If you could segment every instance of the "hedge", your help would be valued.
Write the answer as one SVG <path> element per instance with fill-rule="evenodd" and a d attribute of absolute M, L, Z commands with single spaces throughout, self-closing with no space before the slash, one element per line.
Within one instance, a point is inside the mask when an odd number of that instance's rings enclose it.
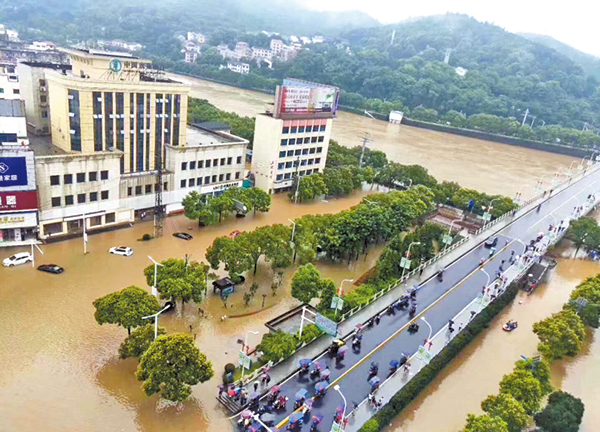
<path fill-rule="evenodd" d="M 454 358 L 484 330 L 488 327 L 491 322 L 505 306 L 512 302 L 518 292 L 518 287 L 513 282 L 506 291 L 478 315 L 426 366 L 392 397 L 390 401 L 374 416 L 360 428 L 359 432 L 378 432 L 389 426 L 390 422 L 412 402 L 437 376 L 442 370 L 452 362 Z"/>

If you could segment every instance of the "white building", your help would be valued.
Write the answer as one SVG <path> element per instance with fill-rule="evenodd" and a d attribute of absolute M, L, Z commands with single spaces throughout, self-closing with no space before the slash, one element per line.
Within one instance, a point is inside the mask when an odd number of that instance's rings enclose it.
<path fill-rule="evenodd" d="M 269 49 L 262 48 L 252 47 L 252 59 L 264 59 L 271 60 L 273 56 L 273 52 Z"/>
<path fill-rule="evenodd" d="M 243 74 L 248 74 L 250 70 L 250 68 L 249 64 L 245 63 L 235 62 L 228 62 L 227 67 L 227 68 L 233 72 Z"/>
<path fill-rule="evenodd" d="M 54 44 L 54 43 L 47 41 L 35 41 L 31 44 L 30 48 L 36 50 L 44 51 L 53 50 L 56 48 Z"/>
<path fill-rule="evenodd" d="M 204 44 L 206 42 L 206 38 L 203 34 L 199 33 L 191 32 L 187 32 L 187 40 L 196 42 L 200 44 Z"/>
<path fill-rule="evenodd" d="M 455 71 L 460 77 L 465 76 L 468 71 L 467 69 L 461 67 L 457 67 L 456 66 Z"/>
<path fill-rule="evenodd" d="M 222 44 L 218 46 L 217 45 L 217 50 L 220 55 L 225 59 L 240 60 L 242 56 L 237 52 L 229 49 L 227 45 L 223 44 Z"/>
<path fill-rule="evenodd" d="M 27 127 L 24 102 L 21 100 L 14 100 L 0 99 L 0 145 L 7 146 L 29 146 L 29 141 L 27 135 Z"/>
<path fill-rule="evenodd" d="M 14 64 L 0 64 L 0 99 L 21 99 L 20 85 L 18 76 Z"/>
<path fill-rule="evenodd" d="M 283 50 L 285 45 L 284 44 L 282 40 L 278 39 L 272 39 L 270 43 L 270 48 L 274 56 L 276 56 L 280 55 Z"/>

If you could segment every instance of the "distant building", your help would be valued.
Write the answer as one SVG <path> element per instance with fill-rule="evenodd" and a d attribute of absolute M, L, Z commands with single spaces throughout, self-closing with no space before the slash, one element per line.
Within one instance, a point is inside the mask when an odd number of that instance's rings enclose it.
<path fill-rule="evenodd" d="M 199 33 L 191 32 L 187 32 L 187 40 L 189 41 L 193 41 L 199 44 L 203 44 L 206 42 L 206 38 L 203 34 Z"/>
<path fill-rule="evenodd" d="M 236 51 L 230 50 L 227 45 L 223 44 L 217 46 L 217 50 L 220 55 L 225 59 L 240 60 L 242 56 L 241 54 Z"/>
<path fill-rule="evenodd" d="M 0 99 L 0 145 L 5 146 L 29 146 L 29 141 L 27 135 L 27 125 L 25 113 L 25 103 L 21 100 L 16 100 Z"/>
<path fill-rule="evenodd" d="M 459 76 L 465 76 L 468 71 L 468 70 L 461 67 L 457 67 L 456 66 L 455 71 Z"/>
<path fill-rule="evenodd" d="M 272 39 L 270 43 L 270 48 L 274 56 L 276 56 L 280 55 L 283 50 L 284 46 L 285 46 L 282 40 L 278 39 Z"/>
<path fill-rule="evenodd" d="M 21 94 L 19 80 L 18 76 L 16 72 L 15 65 L 8 63 L 0 64 L 0 99 L 21 99 Z"/>
<path fill-rule="evenodd" d="M 184 41 L 184 47 L 182 51 L 184 54 L 184 61 L 187 63 L 194 63 L 197 59 L 200 54 L 201 50 L 201 46 L 195 42 L 190 40 Z"/>
<path fill-rule="evenodd" d="M 250 68 L 249 64 L 245 63 L 237 62 L 230 62 L 227 64 L 227 68 L 233 72 L 239 73 L 242 74 L 248 74 L 250 70 Z"/>
<path fill-rule="evenodd" d="M 54 50 L 56 49 L 54 43 L 47 41 L 34 41 L 31 46 L 32 49 L 35 49 L 43 51 Z"/>
<path fill-rule="evenodd" d="M 323 36 L 313 36 L 311 40 L 312 40 L 312 43 L 323 43 L 324 41 L 324 40 Z"/>
<path fill-rule="evenodd" d="M 270 60 L 273 56 L 273 52 L 269 49 L 262 48 L 252 47 L 252 56 L 251 58 L 255 60 L 258 59 L 265 59 Z"/>
<path fill-rule="evenodd" d="M 389 114 L 389 122 L 392 123 L 401 124 L 404 114 L 402 111 L 398 111 L 392 110 Z"/>

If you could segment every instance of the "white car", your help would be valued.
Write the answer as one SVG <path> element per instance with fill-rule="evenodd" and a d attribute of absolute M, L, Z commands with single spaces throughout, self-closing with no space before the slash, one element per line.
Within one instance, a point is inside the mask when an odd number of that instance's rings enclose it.
<path fill-rule="evenodd" d="M 109 249 L 109 253 L 110 253 L 117 255 L 126 256 L 130 256 L 134 253 L 133 252 L 132 248 L 124 246 L 121 246 L 117 247 L 113 247 Z"/>
<path fill-rule="evenodd" d="M 33 261 L 33 257 L 32 256 L 29 252 L 21 252 L 23 253 L 18 253 L 3 260 L 3 266 L 8 267 L 9 267 L 22 264 Z"/>

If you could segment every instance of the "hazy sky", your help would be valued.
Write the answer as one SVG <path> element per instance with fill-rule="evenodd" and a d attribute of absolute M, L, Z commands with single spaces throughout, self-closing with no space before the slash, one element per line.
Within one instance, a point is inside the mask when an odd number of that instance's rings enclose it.
<path fill-rule="evenodd" d="M 399 22 L 408 18 L 439 14 L 450 12 L 465 13 L 481 21 L 491 22 L 512 32 L 524 32 L 537 33 L 551 36 L 580 50 L 600 57 L 600 25 L 598 18 L 600 11 L 600 2 L 593 0 L 549 1 L 545 0 L 503 0 L 499 1 L 481 0 L 436 0 L 414 1 L 382 0 L 303 0 L 299 2 L 315 10 L 360 10 L 385 23 Z"/>

